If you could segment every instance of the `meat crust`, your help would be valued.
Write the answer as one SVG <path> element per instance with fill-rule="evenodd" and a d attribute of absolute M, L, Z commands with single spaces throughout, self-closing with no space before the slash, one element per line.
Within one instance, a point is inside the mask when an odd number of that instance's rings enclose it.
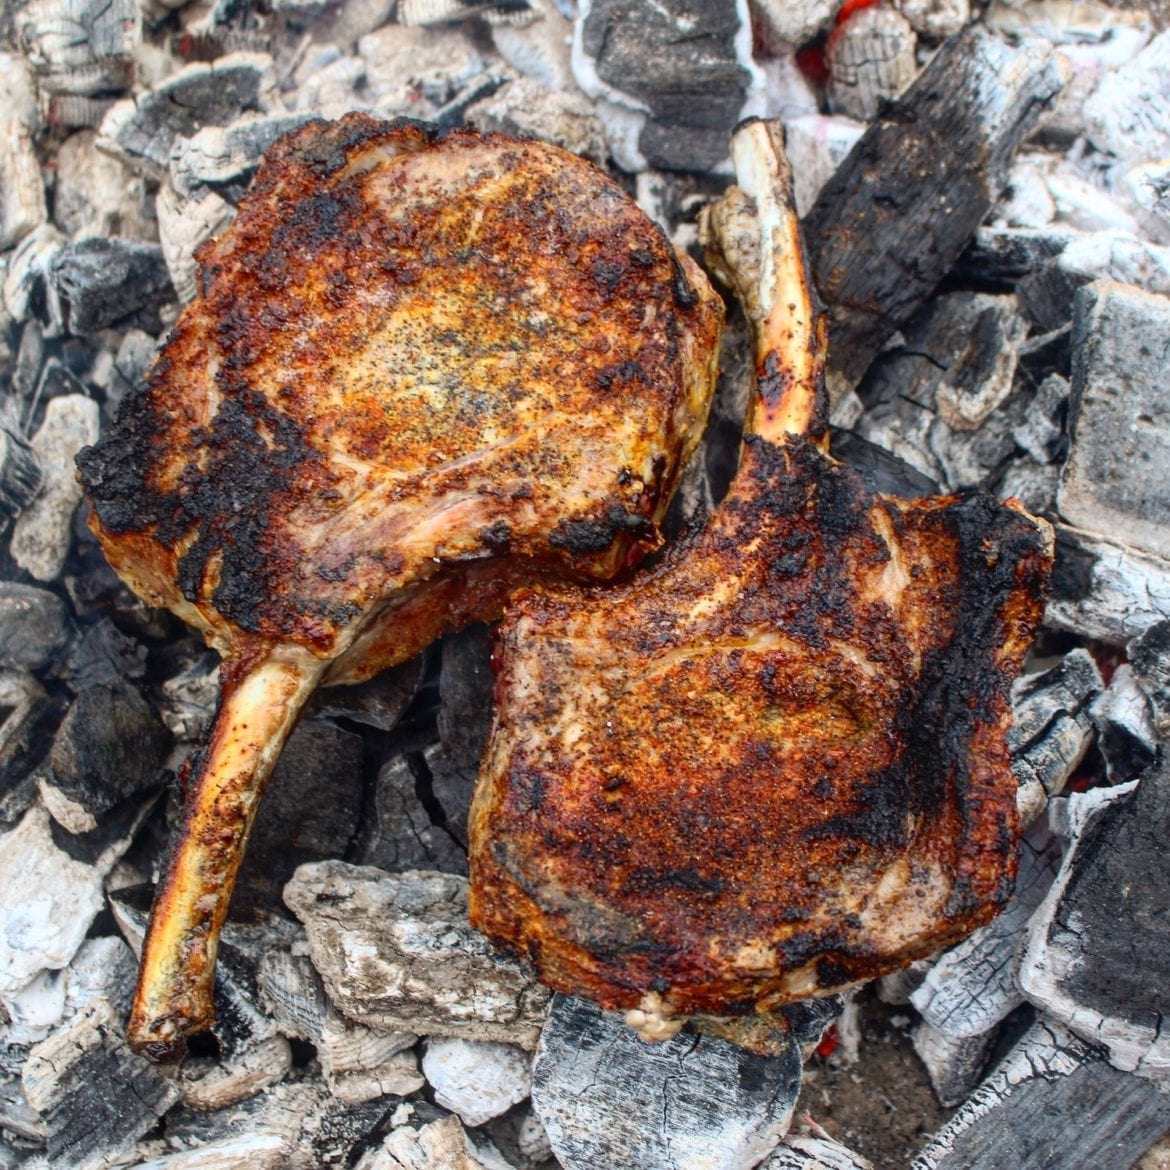
<path fill-rule="evenodd" d="M 586 161 L 544 144 L 352 115 L 335 124 L 311 123 L 281 140 L 268 155 L 231 229 L 201 250 L 200 293 L 179 321 L 141 391 L 131 395 L 110 432 L 78 461 L 94 510 L 93 525 L 114 568 L 150 603 L 170 607 L 227 653 L 241 634 L 296 643 L 319 657 L 336 657 L 362 629 L 365 639 L 348 661 L 334 664 L 330 681 L 357 679 L 416 652 L 448 624 L 451 605 L 415 606 L 410 620 L 375 631 L 377 608 L 402 604 L 420 584 L 442 577 L 455 609 L 490 618 L 511 586 L 549 574 L 608 579 L 652 548 L 676 472 L 701 432 L 712 389 L 723 306 L 696 265 L 680 257 L 619 187 Z M 454 597 L 469 573 L 470 602 Z"/>
<path fill-rule="evenodd" d="M 1009 686 L 1038 624 L 1051 555 L 1048 528 L 1017 509 L 978 495 L 906 501 L 869 492 L 856 475 L 796 436 L 779 445 L 752 437 L 730 495 L 709 524 L 634 583 L 608 590 L 547 589 L 518 597 L 498 633 L 497 714 L 471 814 L 472 921 L 491 937 L 531 959 L 546 983 L 613 1008 L 633 1008 L 654 992 L 668 1012 L 725 1015 L 760 1010 L 871 978 L 954 941 L 994 915 L 1012 890 L 1016 853 L 1016 787 L 1004 738 L 1010 718 Z"/>

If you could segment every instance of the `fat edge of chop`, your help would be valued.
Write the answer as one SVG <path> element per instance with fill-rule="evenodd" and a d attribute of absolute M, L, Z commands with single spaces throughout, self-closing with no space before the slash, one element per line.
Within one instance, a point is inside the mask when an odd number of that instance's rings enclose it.
<path fill-rule="evenodd" d="M 156 1062 L 182 1058 L 187 1036 L 210 1028 L 218 937 L 262 790 L 307 698 L 318 684 L 359 681 L 415 654 L 445 629 L 497 616 L 508 594 L 521 584 L 564 577 L 605 581 L 625 571 L 660 542 L 658 529 L 682 464 L 699 438 L 713 393 L 723 309 L 700 268 L 674 248 L 617 185 L 587 161 L 545 144 L 352 114 L 336 123 L 312 122 L 280 140 L 267 154 L 231 228 L 201 249 L 199 295 L 183 311 L 142 386 L 129 395 L 107 435 L 78 457 L 79 474 L 93 507 L 90 522 L 112 567 L 139 596 L 184 618 L 223 655 L 219 703 L 206 737 L 184 766 L 182 818 L 168 851 L 148 927 L 129 1027 L 130 1046 Z"/>
<path fill-rule="evenodd" d="M 648 1040 L 671 1035 L 692 1015 L 745 1017 L 866 980 L 955 941 L 997 913 L 1012 889 L 1017 849 L 1016 786 L 1004 737 L 1010 718 L 1009 688 L 1039 624 L 1052 557 L 1052 529 L 1011 500 L 1000 503 L 978 493 L 911 501 L 872 492 L 827 453 L 824 401 L 825 318 L 805 265 L 780 128 L 755 120 L 736 129 L 731 146 L 739 186 L 710 208 L 706 227 L 710 266 L 733 287 L 755 329 L 757 383 L 738 474 L 707 523 L 634 581 L 602 590 L 560 585 L 515 594 L 496 635 L 496 711 L 471 810 L 471 921 L 497 943 L 527 958 L 553 988 L 620 1009 Z"/>

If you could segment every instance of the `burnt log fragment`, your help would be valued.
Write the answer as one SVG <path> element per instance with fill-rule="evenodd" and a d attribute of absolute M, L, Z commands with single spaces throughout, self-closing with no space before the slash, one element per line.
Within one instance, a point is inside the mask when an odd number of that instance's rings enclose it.
<path fill-rule="evenodd" d="M 105 999 L 94 1000 L 59 1031 L 32 1049 L 21 1076 L 26 1100 L 45 1122 L 48 1165 L 56 1170 L 83 1170 L 109 1165 L 118 1154 L 130 1153 L 137 1138 L 154 1126 L 160 1116 L 179 1099 L 178 1086 L 143 1059 L 132 1053 L 123 1039 L 124 1023 Z"/>
<path fill-rule="evenodd" d="M 75 835 L 95 831 L 101 819 L 119 804 L 164 783 L 163 769 L 173 738 L 139 689 L 130 681 L 117 679 L 88 686 L 78 692 L 60 724 L 38 783 L 46 807 L 61 826 Z"/>
<path fill-rule="evenodd" d="M 56 594 L 38 587 L 10 581 L 0 581 L 0 669 L 26 670 L 38 674 L 51 672 L 60 665 L 74 636 L 74 626 L 66 605 Z"/>
<path fill-rule="evenodd" d="M 1006 185 L 1014 152 L 1061 90 L 1062 82 L 1049 50 L 1034 43 L 1012 48 L 974 27 L 946 42 L 910 89 L 872 125 L 827 184 L 804 220 L 814 283 L 833 315 L 828 374 L 834 400 L 856 385 L 885 341 L 906 322 L 946 275 Z"/>
<path fill-rule="evenodd" d="M 1076 821 L 1076 834 L 1054 887 L 1036 915 L 1021 969 L 1021 984 L 1028 997 L 1087 1041 L 1107 1047 L 1112 1065 L 1165 1080 L 1170 1072 L 1170 1040 L 1164 1027 L 1170 1011 L 1170 983 L 1163 969 L 1170 954 L 1170 891 L 1165 880 L 1165 842 L 1170 831 L 1170 759 L 1163 759 L 1142 776 L 1133 792 L 1092 817 Z"/>
<path fill-rule="evenodd" d="M 579 999 L 556 994 L 533 1066 L 532 1099 L 557 1158 L 568 1167 L 637 1166 L 642 1170 L 674 1170 L 682 1166 L 705 1166 L 717 1170 L 747 1170 L 772 1151 L 788 1128 L 801 1083 L 801 1054 L 795 1039 L 777 1056 L 762 1056 L 716 1039 L 687 1032 L 648 1045 L 616 1014 Z"/>
<path fill-rule="evenodd" d="M 36 799 L 37 789 L 35 770 L 43 758 L 65 708 L 63 698 L 49 695 L 29 673 L 16 671 L 0 671 L 0 829 L 12 825 Z"/>
<path fill-rule="evenodd" d="M 1054 1022 L 1042 1020 L 1033 1025 L 956 1114 L 933 1138 L 912 1164 L 911 1170 L 1050 1170 L 1127 1170 L 1170 1125 L 1170 1097 L 1150 1082 L 1112 1068 L 1100 1053 Z"/>
<path fill-rule="evenodd" d="M 137 327 L 156 335 L 163 328 L 158 312 L 166 302 L 174 299 L 174 291 L 160 245 L 118 238 L 90 237 L 65 246 L 57 253 L 52 266 L 52 278 L 59 298 L 65 309 L 68 330 L 75 335 L 88 335 L 110 327 L 128 328 Z"/>
<path fill-rule="evenodd" d="M 1057 503 L 1062 517 L 1077 527 L 1106 534 L 1132 548 L 1163 558 L 1170 558 L 1170 534 L 1164 522 L 1170 505 L 1170 432 L 1161 422 L 1170 410 L 1170 392 L 1164 374 L 1170 359 L 1170 299 L 1110 281 L 1097 281 L 1083 289 L 1077 299 L 1073 336 L 1073 359 L 1069 416 L 1071 447 L 1063 473 Z"/>

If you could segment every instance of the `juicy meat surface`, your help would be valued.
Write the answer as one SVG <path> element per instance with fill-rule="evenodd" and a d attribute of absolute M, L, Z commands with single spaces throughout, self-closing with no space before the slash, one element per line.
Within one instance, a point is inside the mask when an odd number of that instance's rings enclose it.
<path fill-rule="evenodd" d="M 312 122 L 271 150 L 232 228 L 201 251 L 201 292 L 183 314 L 143 387 L 127 404 L 114 428 L 79 460 L 100 540 L 113 566 L 146 600 L 178 612 L 226 654 L 244 633 L 296 643 L 318 656 L 337 656 L 364 629 L 349 657 L 333 667 L 332 680 L 361 677 L 414 653 L 450 622 L 450 596 L 412 616 L 424 629 L 397 622 L 370 656 L 372 610 L 402 604 L 423 581 L 472 575 L 472 591 L 499 604 L 510 579 L 547 571 L 606 579 L 657 542 L 656 530 L 676 471 L 701 431 L 712 387 L 722 307 L 697 265 L 681 259 L 621 189 L 588 162 L 546 145 L 460 130 L 442 136 L 411 123 L 388 124 L 355 114 L 333 125 Z"/>
<path fill-rule="evenodd" d="M 714 383 L 723 305 L 696 264 L 681 256 L 616 184 L 589 163 L 545 144 L 351 115 L 337 123 L 310 122 L 270 150 L 232 228 L 200 252 L 200 285 L 140 389 L 128 396 L 109 432 L 77 460 L 93 509 L 91 523 L 112 566 L 142 598 L 187 619 L 224 655 L 218 710 L 205 742 L 187 764 L 183 818 L 156 894 L 130 1025 L 130 1044 L 155 1060 L 181 1056 L 185 1036 L 210 1027 L 217 938 L 263 787 L 303 704 L 318 683 L 358 681 L 417 653 L 444 629 L 496 616 L 508 592 L 522 584 L 562 577 L 609 580 L 653 548 L 677 473 L 703 427 Z"/>
<path fill-rule="evenodd" d="M 669 1032 L 686 1014 L 733 1015 L 760 1011 L 876 976 L 951 943 L 994 915 L 1012 891 L 1017 845 L 1016 785 L 1004 736 L 1010 721 L 1009 688 L 1041 619 L 1051 555 L 1051 531 L 1014 504 L 975 494 L 910 501 L 876 493 L 823 450 L 824 323 L 804 263 L 781 141 L 769 123 L 749 122 L 738 129 L 731 146 L 739 184 L 710 213 L 714 266 L 733 283 L 755 328 L 757 385 L 739 469 L 727 496 L 705 523 L 638 579 L 607 590 L 563 586 L 526 590 L 514 599 L 497 636 L 497 707 L 471 813 L 471 920 L 494 940 L 530 958 L 546 983 L 613 1008 L 636 1009 L 630 1020 L 647 1034 Z"/>

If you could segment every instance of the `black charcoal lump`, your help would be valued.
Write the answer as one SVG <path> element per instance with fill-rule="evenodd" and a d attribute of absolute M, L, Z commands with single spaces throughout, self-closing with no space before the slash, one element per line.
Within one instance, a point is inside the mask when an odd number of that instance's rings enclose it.
<path fill-rule="evenodd" d="M 65 310 L 69 331 L 78 335 L 91 334 L 112 326 L 139 326 L 152 333 L 160 332 L 159 309 L 175 296 L 160 245 L 117 238 L 90 237 L 65 246 L 57 254 L 52 265 L 52 275 L 59 298 Z"/>
<path fill-rule="evenodd" d="M 637 140 L 637 149 L 649 166 L 673 170 L 709 171 L 727 158 L 729 132 L 740 118 L 754 77 L 737 50 L 744 35 L 740 5 L 697 0 L 668 0 L 664 3 L 644 4 L 634 0 L 592 0 L 581 6 L 579 34 L 582 56 L 575 64 L 579 81 L 587 93 L 619 95 L 622 104 L 649 112 Z"/>

